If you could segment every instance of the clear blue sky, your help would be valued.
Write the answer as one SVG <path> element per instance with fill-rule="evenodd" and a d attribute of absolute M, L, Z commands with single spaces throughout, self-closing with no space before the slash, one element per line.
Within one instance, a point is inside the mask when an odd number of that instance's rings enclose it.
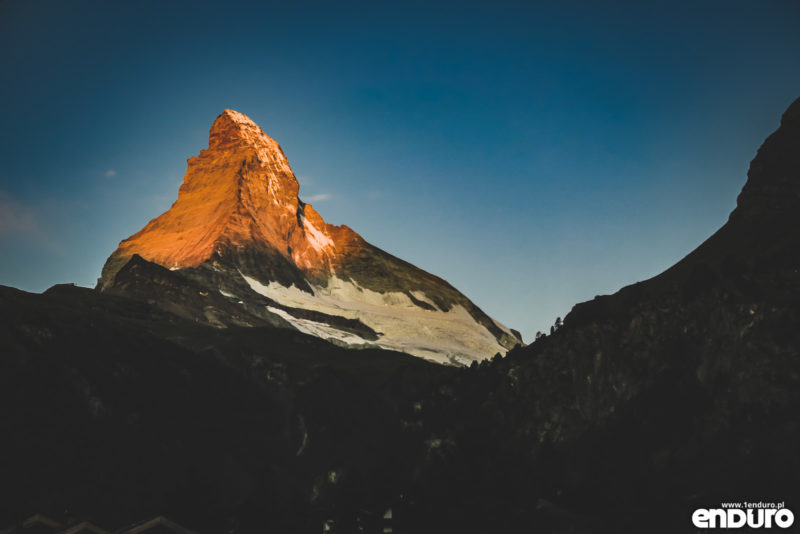
<path fill-rule="evenodd" d="M 206 146 L 208 129 L 222 109 L 231 108 L 249 115 L 281 144 L 301 182 L 301 192 L 329 222 L 350 225 L 372 243 L 450 281 L 492 316 L 522 331 L 527 340 L 577 303 L 659 273 L 691 250 L 724 223 L 745 180 L 748 163 L 790 102 L 800 95 L 800 5 L 797 1 L 585 2 L 253 2 L 108 2 L 0 0 L 0 283 L 38 292 L 60 281 L 93 286 L 104 261 L 120 241 L 171 206 L 185 170 L 185 160 Z"/>

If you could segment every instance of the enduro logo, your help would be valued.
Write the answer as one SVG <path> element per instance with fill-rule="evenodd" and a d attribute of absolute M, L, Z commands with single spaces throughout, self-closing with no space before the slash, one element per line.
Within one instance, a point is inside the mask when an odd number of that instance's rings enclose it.
<path fill-rule="evenodd" d="M 794 522 L 794 514 L 789 510 L 785 508 L 785 503 L 766 503 L 762 502 L 754 503 L 744 502 L 742 503 L 722 503 L 720 508 L 705 509 L 701 508 L 694 511 L 692 515 L 692 522 L 696 528 L 740 528 L 744 527 L 759 528 L 790 528 Z"/>

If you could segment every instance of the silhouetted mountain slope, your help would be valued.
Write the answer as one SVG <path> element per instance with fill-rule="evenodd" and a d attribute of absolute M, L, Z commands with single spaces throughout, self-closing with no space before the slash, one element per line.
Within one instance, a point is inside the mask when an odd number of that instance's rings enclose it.
<path fill-rule="evenodd" d="M 786 502 L 798 509 L 800 466 L 800 288 L 800 99 L 784 113 L 780 128 L 767 139 L 752 162 L 747 181 L 728 222 L 686 258 L 657 277 L 575 306 L 556 333 L 462 375 L 445 394 L 432 394 L 427 421 L 448 447 L 442 461 L 430 464 L 419 485 L 420 498 L 431 505 L 419 517 L 433 514 L 447 524 L 455 516 L 465 530 L 481 523 L 488 529 L 496 517 L 504 517 L 508 532 L 542 527 L 549 531 L 692 531 L 691 512 L 698 507 L 714 508 L 724 501 Z M 468 483 L 452 481 L 486 462 L 482 475 L 471 475 Z M 455 490 L 446 500 L 434 497 L 448 488 Z M 468 497 L 474 504 L 464 508 L 460 503 Z"/>

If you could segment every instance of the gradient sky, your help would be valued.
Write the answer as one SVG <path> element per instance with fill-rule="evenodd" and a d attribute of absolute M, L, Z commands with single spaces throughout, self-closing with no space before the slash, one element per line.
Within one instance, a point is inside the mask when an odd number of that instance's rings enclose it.
<path fill-rule="evenodd" d="M 225 107 L 247 114 L 282 145 L 301 183 L 301 198 L 312 202 L 329 223 L 348 224 L 372 243 L 448 280 L 495 318 L 522 331 L 527 341 L 569 311 L 573 304 L 653 276 L 683 257 L 724 223 L 745 180 L 748 164 L 765 137 L 777 127 L 781 113 L 800 93 L 800 3 L 793 1 L 589 2 L 235 2 L 217 3 L 0 0 L 0 283 L 38 292 L 63 281 L 93 287 L 104 261 L 120 241 L 166 210 L 176 198 L 188 158 L 207 146 L 208 127 Z"/>

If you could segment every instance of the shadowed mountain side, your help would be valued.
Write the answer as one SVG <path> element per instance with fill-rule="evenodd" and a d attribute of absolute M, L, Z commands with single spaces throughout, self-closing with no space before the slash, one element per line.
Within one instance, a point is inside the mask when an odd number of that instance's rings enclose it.
<path fill-rule="evenodd" d="M 289 307 L 257 294 L 250 296 L 246 301 L 234 296 L 250 290 L 240 277 L 228 275 L 231 270 L 223 270 L 217 262 L 210 267 L 203 265 L 197 268 L 172 271 L 135 255 L 115 275 L 114 284 L 104 291 L 109 294 L 124 296 L 147 302 L 178 316 L 215 327 L 239 326 L 271 326 L 294 329 L 290 323 L 272 310 L 282 310 L 293 317 L 335 326 L 338 330 L 355 334 L 366 341 L 375 341 L 379 337 L 374 331 L 356 319 L 349 319 L 316 311 Z M 202 282 L 210 279 L 217 290 L 208 290 Z M 332 343 L 338 343 L 338 339 L 331 339 Z"/>
<path fill-rule="evenodd" d="M 321 519 L 315 514 L 331 508 L 339 488 L 328 480 L 328 472 L 336 472 L 341 481 L 361 480 L 350 499 L 379 513 L 393 497 L 396 469 L 409 461 L 397 407 L 416 398 L 432 377 L 448 370 L 407 355 L 376 350 L 348 351 L 292 330 L 269 328 L 208 328 L 145 303 L 70 286 L 55 286 L 40 296 L 0 286 L 0 335 L 4 347 L 0 365 L 0 416 L 5 434 L 0 443 L 0 523 L 9 524 L 35 512 L 92 518 L 108 526 L 123 525 L 144 516 L 165 513 L 200 532 L 318 531 Z"/>
<path fill-rule="evenodd" d="M 800 475 L 800 429 L 797 418 L 800 401 L 800 99 L 784 113 L 780 128 L 767 139 L 751 164 L 746 183 L 727 224 L 683 260 L 657 277 L 575 306 L 555 333 L 475 368 L 457 380 L 446 394 L 434 393 L 426 402 L 434 407 L 425 417 L 446 445 L 438 462 L 430 462 L 417 488 L 417 499 L 430 505 L 418 512 L 433 531 L 454 524 L 466 530 L 498 529 L 494 517 L 505 517 L 503 531 L 518 532 L 541 528 L 548 532 L 595 531 L 691 531 L 691 512 L 697 508 L 714 508 L 727 501 L 784 502 L 796 512 L 800 498 L 796 482 Z M 495 470 L 463 476 L 481 462 Z"/>

